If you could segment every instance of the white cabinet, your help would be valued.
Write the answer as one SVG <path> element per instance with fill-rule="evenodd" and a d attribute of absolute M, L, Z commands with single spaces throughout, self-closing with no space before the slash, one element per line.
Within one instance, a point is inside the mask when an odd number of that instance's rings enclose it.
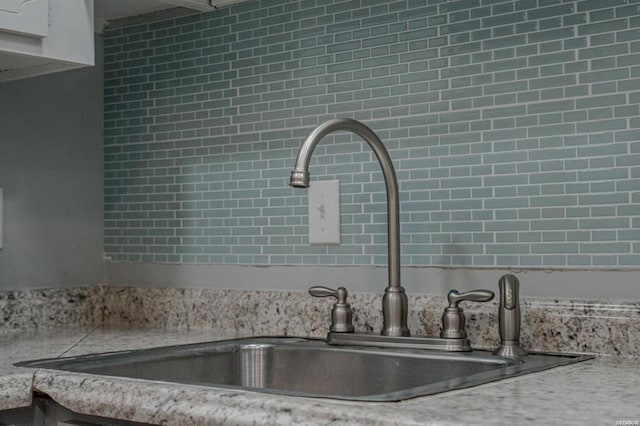
<path fill-rule="evenodd" d="M 95 64 L 94 63 L 93 0 L 0 0 L 0 82 Z"/>
<path fill-rule="evenodd" d="M 158 0 L 163 3 L 175 7 L 183 7 L 203 12 L 211 11 L 213 9 L 247 1 L 248 0 Z"/>
<path fill-rule="evenodd" d="M 36 37 L 45 37 L 48 33 L 48 16 L 49 0 L 0 0 L 0 31 L 4 31 L 13 32 Z"/>

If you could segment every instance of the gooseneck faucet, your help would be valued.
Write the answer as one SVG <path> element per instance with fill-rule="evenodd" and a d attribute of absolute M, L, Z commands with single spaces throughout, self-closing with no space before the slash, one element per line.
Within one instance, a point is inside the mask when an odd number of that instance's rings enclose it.
<path fill-rule="evenodd" d="M 400 280 L 400 243 L 399 220 L 399 203 L 398 184 L 394 168 L 388 152 L 379 138 L 371 129 L 362 123 L 353 119 L 339 118 L 327 121 L 321 124 L 310 133 L 300 147 L 294 168 L 291 173 L 290 186 L 304 188 L 309 188 L 309 164 L 314 148 L 324 136 L 337 131 L 349 131 L 359 136 L 372 148 L 381 167 L 385 182 L 387 197 L 388 265 L 388 283 L 382 300 L 383 326 L 381 334 L 385 336 L 409 336 L 410 332 L 407 325 L 408 307 L 408 299 Z"/>

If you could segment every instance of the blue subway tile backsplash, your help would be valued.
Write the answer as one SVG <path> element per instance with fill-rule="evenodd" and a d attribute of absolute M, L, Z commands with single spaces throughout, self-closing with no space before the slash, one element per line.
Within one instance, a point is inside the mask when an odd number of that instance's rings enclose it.
<path fill-rule="evenodd" d="M 308 264 L 387 265 L 384 180 L 372 152 L 356 137 L 342 132 L 329 136 L 317 146 L 311 166 L 312 179 L 339 179 L 341 183 L 341 246 L 307 245 L 307 191 L 289 188 L 288 177 L 300 144 L 313 127 L 334 116 L 359 119 L 376 131 L 389 150 L 398 174 L 401 197 L 402 263 L 409 266 L 640 267 L 640 2 L 629 0 L 566 1 L 554 0 L 400 0 L 392 2 L 357 0 L 253 0 L 213 11 L 105 31 L 105 252 L 116 261 L 247 264 Z"/>

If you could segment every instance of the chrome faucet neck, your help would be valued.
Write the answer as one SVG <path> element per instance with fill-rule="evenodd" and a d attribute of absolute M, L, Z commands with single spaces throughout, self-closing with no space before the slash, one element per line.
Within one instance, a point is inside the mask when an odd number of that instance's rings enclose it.
<path fill-rule="evenodd" d="M 408 306 L 408 300 L 400 281 L 400 244 L 399 221 L 399 200 L 397 178 L 391 159 L 384 145 L 375 133 L 367 126 L 356 120 L 344 118 L 337 118 L 325 122 L 316 127 L 308 136 L 302 144 L 299 150 L 294 168 L 291 173 L 290 185 L 294 187 L 309 187 L 309 165 L 314 148 L 324 136 L 336 131 L 348 131 L 358 135 L 369 145 L 374 152 L 381 167 L 385 182 L 387 198 L 388 265 L 388 283 L 383 300 L 383 325 L 382 334 L 392 336 L 409 336 L 409 331 L 407 326 Z"/>

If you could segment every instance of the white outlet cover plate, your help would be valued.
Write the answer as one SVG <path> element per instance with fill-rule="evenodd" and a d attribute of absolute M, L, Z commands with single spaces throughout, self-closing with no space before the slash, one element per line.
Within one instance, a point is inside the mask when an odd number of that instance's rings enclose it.
<path fill-rule="evenodd" d="M 309 244 L 340 244 L 340 203 L 339 180 L 332 180 L 330 181 L 314 181 L 310 183 L 308 198 L 309 242 Z"/>

